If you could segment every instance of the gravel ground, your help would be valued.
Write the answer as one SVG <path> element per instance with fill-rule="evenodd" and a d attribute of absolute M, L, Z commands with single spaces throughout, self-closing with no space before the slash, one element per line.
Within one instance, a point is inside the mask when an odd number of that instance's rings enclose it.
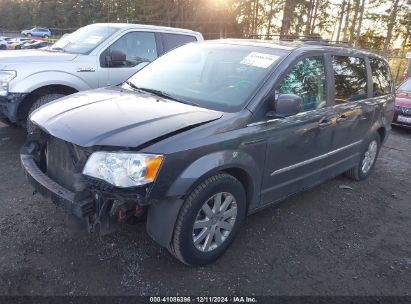
<path fill-rule="evenodd" d="M 119 231 L 101 238 L 87 235 L 82 224 L 38 195 L 32 196 L 32 190 L 25 180 L 19 162 L 18 150 L 24 141 L 24 132 L 20 129 L 0 124 L 0 295 L 230 295 L 235 294 L 250 295 L 411 295 L 411 131 L 394 129 L 382 150 L 374 172 L 368 180 L 358 183 L 341 176 L 250 217 L 233 244 L 222 258 L 210 266 L 199 268 L 190 268 L 181 264 L 153 242 L 145 232 L 145 225 L 121 227 Z"/>

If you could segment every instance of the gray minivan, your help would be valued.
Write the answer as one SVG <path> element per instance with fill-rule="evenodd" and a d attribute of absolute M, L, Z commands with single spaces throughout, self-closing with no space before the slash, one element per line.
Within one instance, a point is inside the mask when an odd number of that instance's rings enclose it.
<path fill-rule="evenodd" d="M 370 175 L 382 144 L 388 136 L 393 115 L 394 88 L 388 64 L 382 57 L 364 51 L 321 43 L 279 43 L 242 40 L 221 40 L 184 45 L 149 64 L 122 85 L 75 94 L 40 108 L 30 117 L 37 128 L 29 137 L 21 153 L 21 161 L 29 180 L 35 189 L 84 220 L 90 232 L 114 222 L 136 222 L 147 216 L 147 232 L 156 242 L 165 247 L 182 262 L 191 265 L 205 265 L 220 257 L 233 240 L 246 216 L 345 172 L 351 178 L 361 181 Z"/>

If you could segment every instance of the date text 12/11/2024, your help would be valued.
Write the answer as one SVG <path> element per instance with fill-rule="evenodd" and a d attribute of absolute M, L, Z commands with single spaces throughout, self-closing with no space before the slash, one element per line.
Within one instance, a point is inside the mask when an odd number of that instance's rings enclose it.
<path fill-rule="evenodd" d="M 206 296 L 202 297 L 202 296 L 193 297 L 185 296 L 173 296 L 171 297 L 150 297 L 150 303 L 258 303 L 257 299 L 254 297 L 242 296 L 226 297 L 222 296 L 218 297 Z"/>

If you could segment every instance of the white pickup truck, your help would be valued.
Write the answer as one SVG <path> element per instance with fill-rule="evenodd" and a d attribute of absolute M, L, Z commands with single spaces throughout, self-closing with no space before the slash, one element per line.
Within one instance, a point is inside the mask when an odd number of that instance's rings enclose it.
<path fill-rule="evenodd" d="M 30 113 L 38 107 L 58 98 L 80 91 L 120 84 L 126 80 L 148 63 L 170 50 L 187 43 L 203 40 L 202 34 L 191 30 L 135 24 L 106 23 L 89 25 L 63 37 L 51 47 L 38 50 L 4 51 L 0 52 L 0 120 L 4 122 L 27 126 L 29 132 L 32 127 L 31 122 L 27 119 Z"/>

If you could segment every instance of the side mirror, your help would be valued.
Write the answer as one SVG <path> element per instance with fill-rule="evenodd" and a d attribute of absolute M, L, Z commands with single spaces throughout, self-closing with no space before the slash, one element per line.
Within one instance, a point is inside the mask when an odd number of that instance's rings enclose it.
<path fill-rule="evenodd" d="M 116 50 L 111 50 L 108 56 L 106 56 L 106 60 L 108 68 L 109 67 L 119 67 L 124 66 L 124 64 L 126 61 L 126 53 L 125 55 L 122 51 Z"/>
<path fill-rule="evenodd" d="M 293 94 L 280 94 L 277 99 L 277 100 L 274 101 L 274 106 L 275 116 L 278 117 L 285 117 L 297 114 L 301 111 L 302 101 L 301 97 L 297 95 Z"/>

